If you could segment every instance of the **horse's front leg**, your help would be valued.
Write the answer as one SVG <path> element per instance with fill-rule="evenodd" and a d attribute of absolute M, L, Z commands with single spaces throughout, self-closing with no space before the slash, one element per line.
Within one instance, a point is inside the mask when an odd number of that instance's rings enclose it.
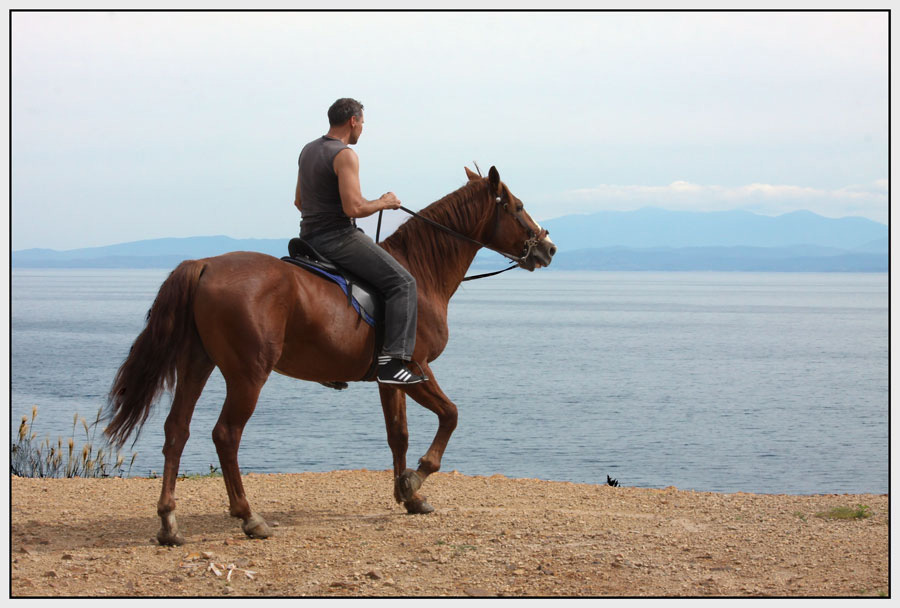
<path fill-rule="evenodd" d="M 406 455 L 408 447 L 408 431 L 406 413 L 406 398 L 404 393 L 395 386 L 379 384 L 379 390 L 385 421 L 387 433 L 387 440 L 393 456 L 394 480 L 394 496 L 397 503 L 404 502 L 399 489 L 399 481 L 406 468 Z"/>
<path fill-rule="evenodd" d="M 410 513 L 431 513 L 434 509 L 426 500 L 424 496 L 420 496 L 417 492 L 428 476 L 440 469 L 443 454 L 450 438 L 457 424 L 458 414 L 457 408 L 442 391 L 437 383 L 431 370 L 426 365 L 422 368 L 430 380 L 419 384 L 403 387 L 404 391 L 417 402 L 437 414 L 439 423 L 437 433 L 425 455 L 419 461 L 419 466 L 416 471 L 404 470 L 399 479 L 395 493 L 399 491 L 400 498 Z"/>

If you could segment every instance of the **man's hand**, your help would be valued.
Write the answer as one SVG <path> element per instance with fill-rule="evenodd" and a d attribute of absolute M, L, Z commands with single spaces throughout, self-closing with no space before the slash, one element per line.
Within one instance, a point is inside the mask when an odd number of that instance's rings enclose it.
<path fill-rule="evenodd" d="M 379 200 L 381 203 L 383 209 L 388 209 L 392 210 L 400 208 L 402 204 L 395 194 L 393 192 L 389 192 L 382 195 Z"/>

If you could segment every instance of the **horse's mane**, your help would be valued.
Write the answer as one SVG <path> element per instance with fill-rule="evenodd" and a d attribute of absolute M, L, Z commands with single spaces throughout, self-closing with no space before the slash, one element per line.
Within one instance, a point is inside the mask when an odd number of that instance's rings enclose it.
<path fill-rule="evenodd" d="M 451 271 L 464 273 L 470 262 L 471 244 L 411 216 L 390 236 L 383 241 L 383 245 L 388 252 L 403 253 L 411 272 L 419 282 L 426 282 L 432 285 L 442 285 L 447 278 L 447 262 L 459 261 L 460 268 Z M 475 179 L 418 212 L 424 217 L 463 234 L 472 234 L 481 229 L 483 224 L 489 220 L 485 212 L 486 190 L 488 186 L 486 179 Z"/>

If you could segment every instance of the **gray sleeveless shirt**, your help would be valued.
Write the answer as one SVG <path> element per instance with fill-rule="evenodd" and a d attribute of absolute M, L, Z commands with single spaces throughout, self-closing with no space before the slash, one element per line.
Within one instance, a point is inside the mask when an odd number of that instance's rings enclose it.
<path fill-rule="evenodd" d="M 301 203 L 301 238 L 306 238 L 313 234 L 326 232 L 351 227 L 356 224 L 343 212 L 337 177 L 333 167 L 334 158 L 342 150 L 348 147 L 342 141 L 323 136 L 305 145 L 298 159 Z"/>

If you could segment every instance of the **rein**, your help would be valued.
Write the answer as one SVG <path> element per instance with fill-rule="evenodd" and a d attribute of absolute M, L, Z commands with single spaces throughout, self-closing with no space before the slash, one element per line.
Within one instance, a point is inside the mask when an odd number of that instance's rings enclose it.
<path fill-rule="evenodd" d="M 509 266 L 503 269 L 497 271 L 476 275 L 465 277 L 462 280 L 463 282 L 482 278 L 485 278 L 497 275 L 513 269 L 518 268 L 518 264 L 511 262 Z"/>
<path fill-rule="evenodd" d="M 499 250 L 425 217 L 401 205 L 401 210 L 416 218 L 421 220 L 434 227 L 444 231 L 453 236 L 476 245 L 481 248 L 485 248 L 496 252 L 512 261 L 509 266 L 498 271 L 465 277 L 462 281 L 467 281 L 494 276 L 515 269 L 521 263 L 525 261 L 539 241 L 546 235 L 547 231 L 542 229 L 541 234 L 536 234 L 517 215 L 516 218 L 527 231 L 530 237 L 525 243 L 522 256 L 515 256 Z M 380 211 L 376 236 L 376 244 L 380 239 L 381 217 L 382 211 Z M 499 208 L 502 200 L 498 195 L 495 200 Z M 499 223 L 499 216 L 497 222 Z"/>
<path fill-rule="evenodd" d="M 427 218 L 401 205 L 401 210 L 433 226 L 450 234 L 455 237 L 496 252 L 510 260 L 511 264 L 507 267 L 498 271 L 465 277 L 464 281 L 490 277 L 514 269 L 527 259 L 533 248 L 549 233 L 545 229 L 541 230 L 540 234 L 536 234 L 519 216 L 514 216 L 525 229 L 530 237 L 525 243 L 522 256 L 515 256 L 499 250 L 486 244 L 471 238 L 452 229 Z M 498 213 L 501 202 L 506 209 L 509 203 L 502 203 L 502 198 L 498 195 L 495 200 L 497 204 L 496 213 Z M 499 222 L 499 214 L 494 227 L 495 233 Z"/>
<path fill-rule="evenodd" d="M 499 250 L 421 215 L 401 205 L 399 209 L 420 220 L 457 238 L 496 252 L 512 261 L 509 266 L 497 271 L 466 277 L 461 280 L 466 281 L 494 276 L 513 269 L 517 267 L 528 258 L 534 247 L 545 237 L 550 233 L 545 229 L 541 229 L 539 235 L 535 233 L 519 215 L 513 217 L 519 222 L 529 235 L 529 239 L 524 242 L 523 255 L 515 256 Z M 499 208 L 502 203 L 504 210 L 508 210 L 509 202 L 503 202 L 502 197 L 498 195 L 495 199 L 495 215 L 496 219 L 491 237 L 495 234 L 500 221 Z M 375 242 L 379 243 L 383 210 L 379 210 Z"/>
<path fill-rule="evenodd" d="M 464 281 L 490 277 L 517 268 L 519 263 L 525 260 L 530 251 L 531 247 L 528 248 L 524 256 L 518 257 L 511 255 L 493 248 L 481 242 L 471 238 L 448 227 L 422 216 L 422 215 L 405 207 L 401 206 L 400 209 L 414 217 L 421 220 L 434 227 L 444 231 L 453 236 L 481 247 L 489 249 L 498 253 L 512 261 L 509 266 L 501 270 L 463 278 Z M 498 204 L 501 198 L 497 197 Z"/>
<path fill-rule="evenodd" d="M 480 242 L 458 232 L 422 216 L 416 212 L 401 206 L 400 209 L 414 217 L 419 219 L 458 238 L 468 241 L 479 246 L 493 250 L 510 259 L 511 261 L 509 266 L 503 269 L 497 271 L 470 276 L 463 278 L 462 282 L 495 276 L 513 269 L 517 268 L 519 261 L 524 260 L 527 255 L 521 258 L 516 258 L 503 252 L 498 251 Z M 383 209 L 379 213 L 378 223 L 376 233 L 376 243 L 380 242 L 380 234 Z M 530 254 L 530 247 L 528 252 Z"/>

